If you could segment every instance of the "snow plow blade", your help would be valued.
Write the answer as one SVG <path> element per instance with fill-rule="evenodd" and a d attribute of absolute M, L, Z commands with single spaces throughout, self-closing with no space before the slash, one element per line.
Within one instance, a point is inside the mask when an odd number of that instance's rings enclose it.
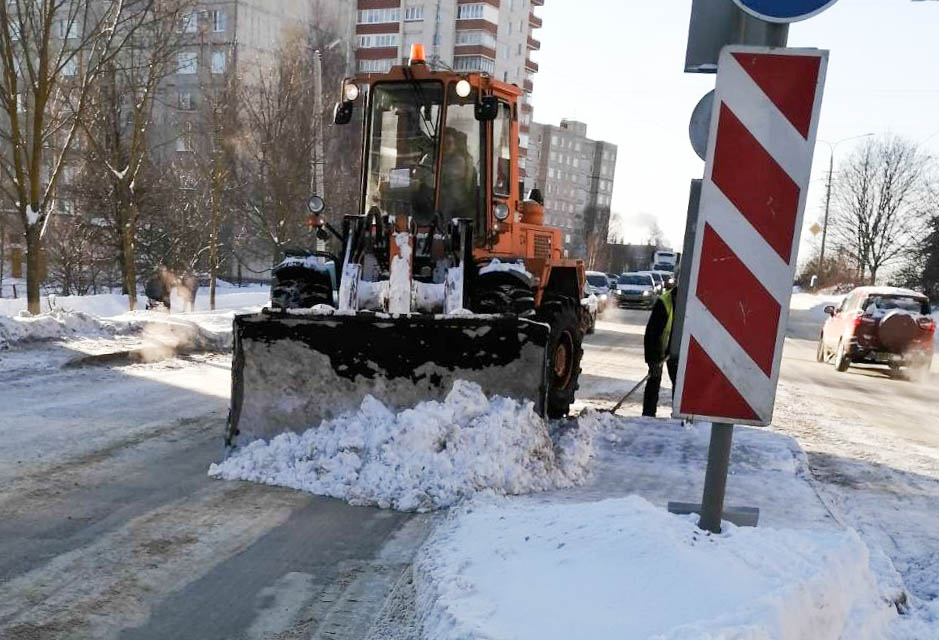
<path fill-rule="evenodd" d="M 286 431 L 302 432 L 342 413 L 358 410 L 364 397 L 370 394 L 392 409 L 404 409 L 426 400 L 443 400 L 457 378 L 478 383 L 486 394 L 533 401 L 536 412 L 544 416 L 548 383 L 547 348 L 550 330 L 546 324 L 511 316 L 380 316 L 373 314 L 301 316 L 265 310 L 259 314 L 235 316 L 231 407 L 225 442 L 231 448 L 259 438 L 268 439 Z"/>

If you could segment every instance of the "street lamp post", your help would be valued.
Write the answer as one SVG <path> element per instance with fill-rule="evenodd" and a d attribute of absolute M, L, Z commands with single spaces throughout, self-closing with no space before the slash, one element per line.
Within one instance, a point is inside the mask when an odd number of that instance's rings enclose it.
<path fill-rule="evenodd" d="M 867 133 L 861 135 L 845 138 L 832 143 L 822 140 L 818 140 L 829 147 L 830 151 L 829 171 L 827 179 L 825 208 L 819 262 L 818 269 L 820 273 L 824 267 L 824 262 L 830 204 L 832 182 L 833 170 L 833 161 L 835 149 L 840 143 L 852 140 L 869 137 L 874 135 L 874 133 Z"/>

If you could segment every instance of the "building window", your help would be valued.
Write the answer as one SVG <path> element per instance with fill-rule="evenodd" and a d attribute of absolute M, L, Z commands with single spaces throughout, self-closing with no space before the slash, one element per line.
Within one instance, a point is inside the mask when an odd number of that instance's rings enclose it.
<path fill-rule="evenodd" d="M 463 4 L 458 6 L 458 10 L 457 19 L 479 19 L 483 18 L 484 7 L 480 2 L 475 4 Z"/>
<path fill-rule="evenodd" d="M 191 123 L 186 123 L 184 131 L 179 136 L 176 141 L 176 150 L 179 152 L 192 152 L 194 149 L 191 128 Z"/>
<path fill-rule="evenodd" d="M 217 9 L 212 11 L 211 10 L 212 23 L 213 27 L 212 28 L 213 32 L 220 33 L 225 32 L 227 28 L 227 14 L 225 9 Z"/>
<path fill-rule="evenodd" d="M 197 30 L 197 15 L 195 11 L 184 14 L 182 17 L 178 31 L 186 33 L 195 33 Z"/>
<path fill-rule="evenodd" d="M 398 34 L 375 34 L 373 35 L 361 35 L 357 36 L 357 48 L 398 47 Z"/>
<path fill-rule="evenodd" d="M 400 22 L 400 8 L 386 8 L 382 9 L 358 10 L 358 24 L 370 24 L 396 22 Z"/>
<path fill-rule="evenodd" d="M 186 75 L 195 74 L 197 70 L 197 53 L 193 52 L 179 52 L 177 55 L 177 73 L 181 75 Z"/>
<path fill-rule="evenodd" d="M 490 33 L 480 30 L 470 30 L 466 31 L 456 30 L 455 45 L 480 45 L 495 49 L 496 45 L 496 38 Z"/>
<path fill-rule="evenodd" d="M 72 77 L 76 75 L 78 67 L 77 58 L 74 56 L 66 60 L 62 68 L 62 74 L 67 77 Z"/>
<path fill-rule="evenodd" d="M 61 39 L 79 38 L 79 25 L 77 21 L 73 19 L 64 19 L 58 21 L 58 37 Z"/>
<path fill-rule="evenodd" d="M 214 74 L 222 74 L 225 72 L 227 59 L 227 55 L 226 51 L 213 51 L 211 59 L 211 72 Z"/>
<path fill-rule="evenodd" d="M 395 63 L 395 59 L 376 59 L 372 60 L 359 60 L 357 64 L 358 72 L 363 73 L 387 73 Z"/>
<path fill-rule="evenodd" d="M 178 110 L 188 111 L 193 109 L 192 93 L 188 91 L 180 91 L 178 95 Z"/>
<path fill-rule="evenodd" d="M 420 21 L 424 19 L 424 8 L 421 4 L 421 6 L 410 6 L 405 9 L 404 21 Z"/>
<path fill-rule="evenodd" d="M 488 73 L 493 73 L 494 69 L 494 61 L 488 58 L 480 56 L 455 56 L 454 69 L 460 71 L 480 71 Z M 463 6 L 470 6 L 468 5 L 460 5 Z"/>

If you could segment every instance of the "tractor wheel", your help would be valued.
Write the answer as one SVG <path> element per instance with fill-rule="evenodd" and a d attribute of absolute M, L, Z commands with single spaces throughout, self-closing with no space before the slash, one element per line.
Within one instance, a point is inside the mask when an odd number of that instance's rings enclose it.
<path fill-rule="evenodd" d="M 493 314 L 512 313 L 519 315 L 529 315 L 534 309 L 534 297 L 530 288 L 517 284 L 504 282 L 488 284 L 483 281 L 473 296 L 472 310 L 476 313 L 489 313 Z"/>
<path fill-rule="evenodd" d="M 567 415 L 577 389 L 581 367 L 583 332 L 580 316 L 575 301 L 560 297 L 544 300 L 538 315 L 540 320 L 549 323 L 551 330 L 548 346 L 548 381 L 547 414 L 549 418 L 560 418 Z"/>
<path fill-rule="evenodd" d="M 311 269 L 302 269 L 292 268 L 283 270 L 287 273 L 276 274 L 272 283 L 271 294 L 271 307 L 285 310 L 290 309 L 311 308 L 318 304 L 334 306 L 332 285 L 328 273 Z"/>

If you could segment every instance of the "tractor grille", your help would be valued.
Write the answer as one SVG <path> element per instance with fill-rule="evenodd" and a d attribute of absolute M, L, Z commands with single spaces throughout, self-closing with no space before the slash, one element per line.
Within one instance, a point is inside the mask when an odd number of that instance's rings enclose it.
<path fill-rule="evenodd" d="M 534 257 L 550 258 L 551 254 L 551 234 L 534 234 Z"/>

